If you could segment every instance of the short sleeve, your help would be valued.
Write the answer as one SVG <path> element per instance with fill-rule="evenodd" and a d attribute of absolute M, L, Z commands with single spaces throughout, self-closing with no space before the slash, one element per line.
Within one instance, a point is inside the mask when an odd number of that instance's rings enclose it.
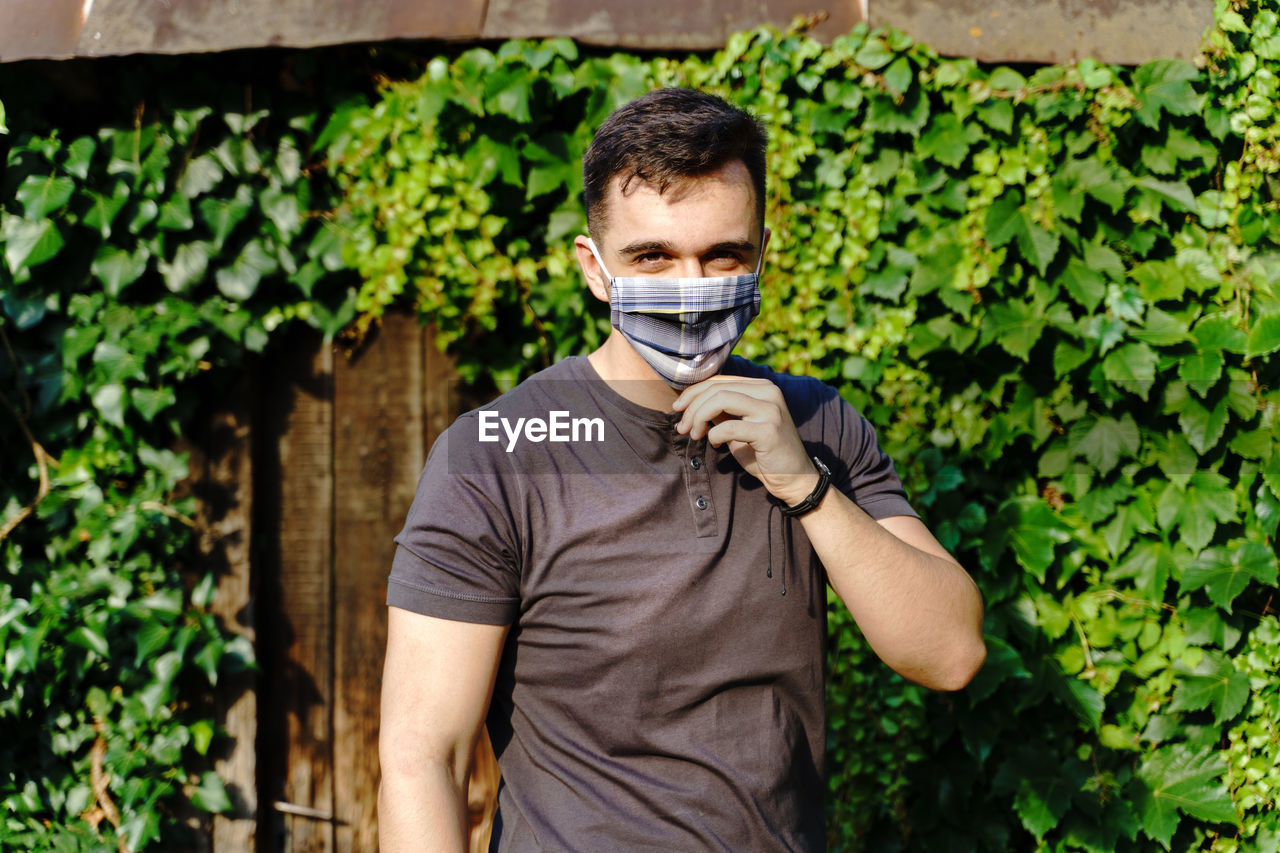
<path fill-rule="evenodd" d="M 833 483 L 869 516 L 876 520 L 898 515 L 919 517 L 910 504 L 903 486 L 889 455 L 880 447 L 875 429 L 852 405 L 837 395 L 833 403 L 840 410 L 835 422 L 841 427 L 838 445 L 842 471 L 833 469 Z"/>
<path fill-rule="evenodd" d="M 468 437 L 477 431 L 459 428 L 473 413 L 467 414 L 441 435 L 431 449 L 403 529 L 396 538 L 397 547 L 388 583 L 387 604 L 418 613 L 458 621 L 500 625 L 514 622 L 520 609 L 518 516 L 521 503 L 519 477 Z"/>

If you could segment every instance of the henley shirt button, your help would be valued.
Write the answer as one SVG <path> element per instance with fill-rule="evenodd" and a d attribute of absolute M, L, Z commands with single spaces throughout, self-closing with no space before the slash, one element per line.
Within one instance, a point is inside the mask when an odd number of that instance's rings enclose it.
<path fill-rule="evenodd" d="M 698 509 L 703 510 L 707 509 L 708 503 L 705 497 L 700 496 L 696 499 L 695 504 Z"/>
<path fill-rule="evenodd" d="M 700 469 L 702 464 L 700 458 L 695 457 L 690 460 L 690 464 L 692 468 L 696 470 Z"/>

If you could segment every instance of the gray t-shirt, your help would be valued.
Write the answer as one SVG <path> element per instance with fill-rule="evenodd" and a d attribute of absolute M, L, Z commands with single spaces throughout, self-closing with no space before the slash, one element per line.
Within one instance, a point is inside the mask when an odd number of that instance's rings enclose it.
<path fill-rule="evenodd" d="M 728 451 L 676 433 L 677 415 L 635 405 L 603 382 L 585 357 L 561 361 L 486 406 L 461 416 L 432 448 L 396 552 L 388 589 L 388 604 L 436 617 L 510 626 L 487 722 L 503 776 L 492 849 L 503 851 L 823 850 L 825 576 L 799 521 L 781 517 L 758 481 L 744 472 Z M 813 379 L 778 374 L 734 357 L 723 372 L 769 378 L 781 387 L 804 444 L 832 469 L 832 483 L 874 518 L 914 514 L 871 426 L 831 388 Z"/>

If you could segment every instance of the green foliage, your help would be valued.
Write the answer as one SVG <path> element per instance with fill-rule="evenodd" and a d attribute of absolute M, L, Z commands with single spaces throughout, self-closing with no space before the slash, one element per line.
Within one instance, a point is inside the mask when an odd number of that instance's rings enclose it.
<path fill-rule="evenodd" d="M 508 42 L 496 52 L 477 47 L 450 61 L 435 57 L 419 81 L 389 84 L 372 109 L 360 104 L 336 111 L 319 137 L 343 194 L 344 259 L 362 275 L 357 332 L 386 305 L 407 294 L 423 315 L 437 324 L 441 343 L 467 353 L 459 366 L 466 382 L 484 380 L 505 391 L 534 368 L 597 346 L 608 332 L 607 315 L 583 290 L 570 237 L 585 230 L 580 162 L 595 127 L 618 105 L 646 91 L 649 69 L 635 57 L 580 58 L 575 43 L 563 38 L 542 43 Z"/>
<path fill-rule="evenodd" d="M 291 319 L 359 338 L 395 300 L 413 303 L 457 356 L 465 379 L 501 390 L 556 358 L 594 348 L 609 330 L 603 311 L 582 289 L 569 239 L 584 228 L 578 161 L 594 127 L 613 106 L 655 85 L 693 85 L 720 92 L 756 111 L 771 127 L 768 251 L 761 316 L 741 346 L 745 355 L 829 381 L 873 420 L 930 526 L 975 574 L 986 596 L 988 663 L 964 692 L 929 695 L 876 665 L 843 607 L 831 604 L 829 818 L 832 849 L 1130 851 L 1150 849 L 1275 850 L 1277 818 L 1276 534 L 1280 521 L 1280 140 L 1275 109 L 1280 43 L 1276 2 L 1220 2 L 1203 67 L 1167 59 L 1130 70 L 1089 61 L 1029 70 L 942 58 L 898 33 L 857 30 L 824 47 L 801 33 L 739 33 L 714 57 L 583 56 L 570 41 L 516 42 L 429 60 L 421 77 L 338 103 L 226 109 L 214 99 L 145 109 L 77 133 L 44 128 L 10 95 L 0 226 L 4 446 L 31 449 L 0 460 L 0 524 L 15 525 L 1 544 L 0 639 L 5 649 L 0 720 L 22 734 L 0 747 L 1 843 L 60 849 L 92 848 L 124 836 L 134 849 L 174 831 L 180 798 L 208 810 L 228 805 L 215 777 L 192 771 L 215 735 L 198 698 L 223 668 L 249 660 L 208 616 L 209 582 L 183 582 L 177 568 L 190 558 L 189 503 L 173 498 L 186 464 L 171 448 L 201 399 Z M 121 828 L 101 817 L 89 779 L 103 748 Z M 322 157 L 341 198 L 307 164 Z"/>
<path fill-rule="evenodd" d="M 329 155 L 350 200 L 345 225 L 362 236 L 356 262 L 393 250 L 400 277 L 365 275 L 364 310 L 409 292 L 429 318 L 446 322 L 460 354 L 474 328 L 499 329 L 468 375 L 495 364 L 502 388 L 553 358 L 594 344 L 599 314 L 574 323 L 562 306 L 581 307 L 566 239 L 580 227 L 577 175 L 542 181 L 543 150 L 568 152 L 573 163 L 604 104 L 654 85 L 692 85 L 720 92 L 758 112 L 771 127 L 769 245 L 761 316 L 741 346 L 746 355 L 832 382 L 874 420 L 933 528 L 976 574 L 987 598 L 989 663 L 970 688 L 956 696 L 928 696 L 874 668 L 843 609 L 832 606 L 831 844 L 842 849 L 1009 850 L 1266 849 L 1268 786 L 1255 774 L 1237 783 L 1231 732 L 1253 721 L 1260 690 L 1276 690 L 1274 676 L 1257 684 L 1237 666 L 1268 608 L 1277 577 L 1280 310 L 1275 103 L 1275 3 L 1222 5 L 1204 68 L 1169 59 L 1126 70 L 1093 62 L 1025 70 L 941 58 L 899 34 L 857 30 L 825 48 L 799 33 L 743 32 L 712 58 L 656 59 L 638 76 L 600 74 L 625 59 L 575 59 L 562 43 L 512 45 L 434 62 L 422 80 L 388 86 L 369 116 L 342 116 L 343 143 Z M 425 223 L 392 218 L 428 197 Z M 567 82 L 588 77 L 595 88 L 591 108 Z M 484 281 L 529 262 L 495 294 Z M 550 305 L 521 294 L 574 294 Z M 440 202 L 422 188 L 450 187 Z"/>
<path fill-rule="evenodd" d="M 216 579 L 192 568 L 194 497 L 177 497 L 189 467 L 175 442 L 197 419 L 203 399 L 214 397 L 285 315 L 306 314 L 309 294 L 338 262 L 336 242 L 311 212 L 324 203 L 306 169 L 308 115 L 292 119 L 285 103 L 244 113 L 183 102 L 109 105 L 97 126 L 69 122 L 51 129 L 40 117 L 47 96 L 26 77 L 31 103 L 10 95 L 0 208 L 0 437 L 6 450 L 0 464 L 0 701 L 0 848 L 66 851 L 180 846 L 184 810 L 222 811 L 231 805 L 221 780 L 206 768 L 217 724 L 206 696 L 221 674 L 253 664 L 253 650 L 243 638 L 233 639 L 209 611 Z"/>

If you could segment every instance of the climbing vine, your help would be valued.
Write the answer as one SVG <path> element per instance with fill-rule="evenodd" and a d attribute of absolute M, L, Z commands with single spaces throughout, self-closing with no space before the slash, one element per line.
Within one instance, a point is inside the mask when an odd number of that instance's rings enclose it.
<path fill-rule="evenodd" d="M 961 694 L 927 694 L 876 664 L 841 605 L 830 602 L 828 822 L 833 850 L 1276 850 L 1278 843 L 1277 527 L 1280 523 L 1280 143 L 1276 112 L 1280 38 L 1275 1 L 1220 2 L 1201 64 L 1162 59 L 1131 70 L 1092 62 L 1019 69 L 944 58 L 898 33 L 857 30 L 823 46 L 800 31 L 739 33 L 715 56 L 653 57 L 584 53 L 571 41 L 513 42 L 428 58 L 407 74 L 402 64 L 375 92 L 291 67 L 286 86 L 248 86 L 159 84 L 164 96 L 126 96 L 83 114 L 47 115 L 48 97 L 7 86 L 0 135 L 0 435 L 10 452 L 0 459 L 0 724 L 16 734 L 0 744 L 0 846 L 71 850 L 164 845 L 181 836 L 183 808 L 227 809 L 229 796 L 203 759 L 220 735 L 203 699 L 218 676 L 254 657 L 209 614 L 213 580 L 193 568 L 192 499 L 180 497 L 188 463 L 174 443 L 197 420 L 201 403 L 292 322 L 358 342 L 388 305 L 403 301 L 436 325 L 468 382 L 500 391 L 560 357 L 594 348 L 608 332 L 607 318 L 583 292 L 569 240 L 583 229 L 579 160 L 594 128 L 613 107 L 655 85 L 703 86 L 755 110 L 772 128 L 763 311 L 739 351 L 834 384 L 876 424 L 926 521 L 977 577 L 987 603 L 988 665 Z"/>

